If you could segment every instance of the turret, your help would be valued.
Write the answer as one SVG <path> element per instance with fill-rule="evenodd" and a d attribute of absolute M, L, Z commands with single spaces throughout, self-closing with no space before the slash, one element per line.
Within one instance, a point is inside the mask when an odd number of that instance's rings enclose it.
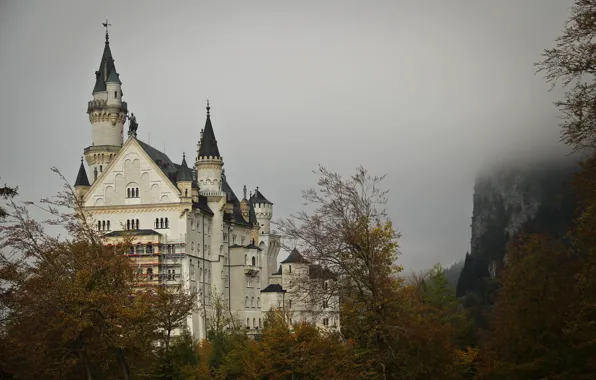
<path fill-rule="evenodd" d="M 91 182 L 94 182 L 110 162 L 119 150 L 123 143 L 123 129 L 127 116 L 127 104 L 122 99 L 121 81 L 115 67 L 109 43 L 109 36 L 106 30 L 105 45 L 99 67 L 95 74 L 95 84 L 92 92 L 93 98 L 88 104 L 87 112 L 92 129 L 92 138 L 91 145 L 85 149 L 85 158 L 92 173 Z"/>
<path fill-rule="evenodd" d="M 84 165 L 83 159 L 81 156 L 81 161 L 80 166 L 74 186 L 76 196 L 80 199 L 82 199 L 88 191 L 90 187 L 90 185 Z"/>
<path fill-rule="evenodd" d="M 273 203 L 266 199 L 257 187 L 254 194 L 250 197 L 250 201 L 253 206 L 260 229 L 259 234 L 270 234 L 270 222 L 272 218 L 273 210 Z"/>
<path fill-rule="evenodd" d="M 219 195 L 222 191 L 222 181 L 223 159 L 220 155 L 214 133 L 210 117 L 210 109 L 209 102 L 207 102 L 207 117 L 205 127 L 201 132 L 201 139 L 198 147 L 197 156 L 195 164 L 197 169 L 197 177 L 200 193 L 204 195 L 211 195 L 215 194 Z"/>
<path fill-rule="evenodd" d="M 176 183 L 178 188 L 181 192 L 183 198 L 186 198 L 189 202 L 192 198 L 192 186 L 193 178 L 192 171 L 188 168 L 185 157 L 185 154 L 183 154 L 183 160 L 178 171 L 176 175 Z"/>

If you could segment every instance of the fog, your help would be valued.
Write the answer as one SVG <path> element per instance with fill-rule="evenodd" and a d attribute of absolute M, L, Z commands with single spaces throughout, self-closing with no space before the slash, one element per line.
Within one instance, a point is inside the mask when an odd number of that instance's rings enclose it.
<path fill-rule="evenodd" d="M 62 182 L 48 169 L 55 165 L 74 183 L 82 150 L 90 144 L 91 129 L 86 111 L 104 46 L 103 20 L 109 18 L 111 48 L 129 108 L 137 117 L 140 139 L 164 151 L 178 163 L 184 152 L 193 155 L 205 120 L 205 101 L 209 97 L 213 124 L 229 182 L 240 195 L 244 183 L 251 189 L 257 186 L 274 204 L 274 219 L 301 210 L 300 190 L 315 186 L 316 178 L 312 173 L 319 164 L 348 176 L 361 164 L 375 174 L 388 174 L 384 186 L 391 189 L 387 209 L 402 235 L 400 263 L 408 270 L 422 270 L 438 262 L 447 265 L 464 256 L 469 247 L 473 184 L 477 170 L 488 161 L 510 157 L 562 156 L 556 107 L 552 104 L 561 94 L 561 90 L 551 90 L 533 66 L 544 49 L 552 46 L 569 14 L 570 0 L 441 1 L 339 1 L 323 0 L 295 2 L 237 1 L 99 1 L 13 1 L 0 1 L 0 112 L 2 135 L 0 142 L 0 182 L 18 186 L 22 200 L 38 199 L 58 191 Z"/>

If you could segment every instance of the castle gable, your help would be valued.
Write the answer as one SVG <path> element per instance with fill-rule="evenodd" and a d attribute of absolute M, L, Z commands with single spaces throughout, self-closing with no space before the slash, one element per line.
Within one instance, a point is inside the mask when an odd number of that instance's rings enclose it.
<path fill-rule="evenodd" d="M 85 207 L 102 206 L 144 205 L 151 204 L 176 203 L 180 202 L 180 193 L 168 176 L 168 168 L 163 168 L 159 165 L 172 165 L 172 171 L 177 170 L 169 159 L 164 163 L 156 161 L 136 139 L 130 138 L 123 146 L 115 158 L 94 183 L 84 200 Z"/>

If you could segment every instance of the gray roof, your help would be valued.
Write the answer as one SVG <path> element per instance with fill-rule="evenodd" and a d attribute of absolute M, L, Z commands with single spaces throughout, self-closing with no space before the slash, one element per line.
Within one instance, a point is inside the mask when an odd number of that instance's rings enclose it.
<path fill-rule="evenodd" d="M 111 71 L 106 81 L 106 83 L 113 83 L 122 84 L 122 83 L 119 78 L 119 74 L 115 71 Z"/>
<path fill-rule="evenodd" d="M 80 186 L 90 186 L 90 183 L 87 176 L 83 161 L 81 157 L 81 162 L 77 177 L 74 185 L 75 187 Z"/>
<path fill-rule="evenodd" d="M 161 234 L 152 229 L 139 229 L 135 230 L 131 230 L 113 231 L 105 235 L 110 237 L 121 236 L 140 236 L 155 235 L 159 235 Z"/>
<path fill-rule="evenodd" d="M 198 154 L 199 157 L 210 157 L 208 156 L 217 157 L 221 157 L 218 148 L 217 141 L 215 137 L 212 125 L 210 118 L 209 112 L 208 111 L 206 121 L 202 137 L 200 142 L 200 146 Z M 209 111 L 209 106 L 207 108 Z"/>
<path fill-rule="evenodd" d="M 257 220 L 256 213 L 255 215 L 254 207 L 252 203 L 249 203 L 249 222 L 251 225 L 258 226 L 259 224 Z"/>
<path fill-rule="evenodd" d="M 310 262 L 303 257 L 298 251 L 295 247 L 291 252 L 290 254 L 285 260 L 281 262 L 281 264 L 288 263 L 300 263 L 309 264 Z"/>
<path fill-rule="evenodd" d="M 114 63 L 109 43 L 109 42 L 106 38 L 104 49 L 100 63 L 98 71 L 96 71 L 96 80 L 92 94 L 102 91 L 106 91 L 106 83 L 109 74 L 113 72 L 117 73 Z"/>
<path fill-rule="evenodd" d="M 261 290 L 261 293 L 268 292 L 284 293 L 287 291 L 285 290 L 284 290 L 280 284 L 269 284 L 265 289 Z"/>
<path fill-rule="evenodd" d="M 250 197 L 250 201 L 253 203 L 262 203 L 269 204 L 273 205 L 273 203 L 266 199 L 259 190 L 257 186 L 257 189 L 255 189 L 255 193 Z"/>
<path fill-rule="evenodd" d="M 192 172 L 188 167 L 186 161 L 185 156 L 183 156 L 183 160 L 176 175 L 176 180 L 179 181 L 191 181 L 193 180 L 193 176 Z"/>

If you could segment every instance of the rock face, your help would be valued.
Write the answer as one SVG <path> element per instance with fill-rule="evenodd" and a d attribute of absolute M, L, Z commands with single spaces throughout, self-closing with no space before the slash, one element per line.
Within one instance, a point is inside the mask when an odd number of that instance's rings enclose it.
<path fill-rule="evenodd" d="M 470 253 L 466 255 L 465 264 L 459 279 L 457 289 L 458 296 L 462 296 L 469 292 L 475 293 L 490 303 L 490 280 L 502 267 L 506 260 L 506 251 L 508 243 L 520 233 L 544 232 L 556 237 L 563 237 L 573 218 L 575 205 L 571 184 L 574 172 L 578 169 L 577 163 L 569 159 L 556 162 L 551 161 L 529 164 L 510 163 L 492 167 L 477 177 L 474 189 L 473 205 L 471 248 Z"/>

